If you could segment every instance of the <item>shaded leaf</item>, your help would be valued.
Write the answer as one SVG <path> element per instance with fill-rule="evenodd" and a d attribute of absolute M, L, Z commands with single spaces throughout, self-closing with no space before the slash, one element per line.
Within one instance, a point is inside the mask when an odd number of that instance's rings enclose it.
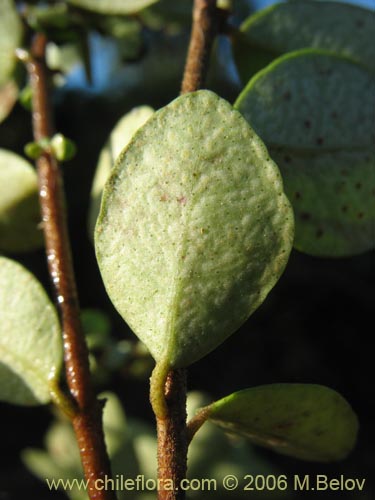
<path fill-rule="evenodd" d="M 173 0 L 160 0 L 142 13 L 142 17 L 146 23 L 155 29 L 160 29 L 169 24 L 182 25 L 190 25 L 192 20 L 192 15 L 193 3 L 189 0 L 180 0 L 177 2 Z"/>
<path fill-rule="evenodd" d="M 375 12 L 356 6 L 338 2 L 312 1 L 301 0 L 297 2 L 279 3 L 258 12 L 244 21 L 234 42 L 234 53 L 237 65 L 243 81 L 247 82 L 249 78 L 267 62 L 287 52 L 308 47 L 328 50 L 339 55 L 346 56 L 365 66 L 371 71 L 375 72 L 375 49 L 373 41 L 375 20 Z M 262 58 L 254 61 L 260 53 Z"/>
<path fill-rule="evenodd" d="M 136 334 L 146 344 L 154 358 L 171 366 L 186 366 L 210 352 L 235 331 L 263 301 L 282 273 L 289 255 L 293 234 L 293 214 L 284 193 L 278 170 L 261 142 L 238 112 L 211 91 L 200 91 L 182 96 L 154 114 L 138 132 L 119 158 L 105 187 L 101 211 L 96 228 L 95 241 L 98 261 L 107 291 L 114 305 Z"/>
<path fill-rule="evenodd" d="M 12 0 L 0 0 L 0 70 L 0 87 L 2 87 L 10 78 L 16 63 L 15 49 L 20 46 L 22 38 L 22 24 L 17 12 L 14 1 Z"/>
<path fill-rule="evenodd" d="M 105 145 L 100 153 L 91 191 L 91 201 L 89 215 L 89 233 L 93 235 L 96 222 L 100 209 L 102 194 L 104 185 L 117 158 L 120 153 L 128 144 L 136 131 L 144 124 L 154 111 L 151 107 L 145 106 L 140 106 L 125 114 L 117 123 L 113 129 Z"/>
<path fill-rule="evenodd" d="M 14 80 L 10 80 L 6 83 L 0 87 L 0 124 L 9 115 L 13 108 L 17 100 L 19 91 L 17 85 Z"/>
<path fill-rule="evenodd" d="M 215 495 L 220 499 L 233 498 L 233 493 L 226 491 L 222 485 L 225 484 L 224 478 L 230 473 L 238 478 L 243 478 L 248 475 L 277 475 L 281 473 L 270 461 L 260 455 L 255 447 L 249 446 L 247 440 L 240 436 L 235 436 L 224 433 L 213 423 L 208 421 L 194 437 L 188 448 L 188 478 L 196 478 L 201 477 L 217 479 L 217 487 Z M 188 419 L 192 417 L 200 407 L 210 402 L 211 398 L 199 392 L 189 392 L 187 400 Z M 271 498 L 274 500 L 285 497 L 289 499 L 294 498 L 290 491 L 283 491 L 275 489 L 270 497 L 269 491 L 252 491 L 251 498 L 262 500 Z M 239 487 L 236 491 L 235 499 L 249 498 L 249 492 Z M 207 498 L 207 493 L 202 491 L 199 497 L 203 499 Z"/>
<path fill-rule="evenodd" d="M 281 57 L 252 79 L 236 101 L 235 107 L 240 110 L 267 145 L 274 160 L 278 163 L 285 182 L 285 189 L 291 200 L 296 214 L 296 228 L 295 247 L 307 253 L 324 256 L 341 256 L 357 254 L 374 247 L 375 213 L 375 153 L 373 139 L 375 112 L 375 83 L 371 75 L 361 67 L 344 58 L 309 50 L 303 50 Z"/>
<path fill-rule="evenodd" d="M 68 0 L 69 3 L 78 7 L 92 11 L 104 14 L 130 14 L 138 12 L 148 6 L 158 1 L 159 0 Z"/>
<path fill-rule="evenodd" d="M 50 387 L 52 383 L 59 375 L 63 355 L 59 321 L 55 310 L 44 290 L 35 277 L 19 264 L 9 259 L 0 256 L 0 312 L 1 316 L 0 329 L 0 400 L 15 404 L 28 405 L 44 404 L 50 401 Z"/>
<path fill-rule="evenodd" d="M 358 429 L 358 423 L 357 418 L 350 406 L 344 398 L 336 392 L 324 386 L 301 384 L 274 384 L 243 390 L 232 394 L 214 403 L 210 407 L 209 419 L 226 430 L 243 435 L 250 439 L 253 443 L 270 448 L 277 452 L 306 460 L 327 462 L 344 459 L 354 446 Z"/>
<path fill-rule="evenodd" d="M 21 157 L 12 152 L 6 150 L 0 149 L 0 250 L 6 252 L 26 252 L 40 247 L 43 243 L 42 231 L 38 227 L 41 218 L 38 197 L 38 189 L 37 176 L 35 171 L 31 165 Z"/>
<path fill-rule="evenodd" d="M 293 205 L 296 219 L 295 248 L 317 256 L 335 256 L 339 257 L 359 254 L 375 246 L 375 156 L 368 151 L 347 151 L 325 152 L 308 155 L 287 149 L 271 150 L 273 158 L 280 168 L 284 180 L 286 193 Z"/>

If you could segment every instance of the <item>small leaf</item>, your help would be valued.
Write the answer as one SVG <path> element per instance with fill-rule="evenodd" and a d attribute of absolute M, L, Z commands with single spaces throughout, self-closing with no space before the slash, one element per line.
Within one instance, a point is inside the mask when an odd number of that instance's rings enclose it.
<path fill-rule="evenodd" d="M 68 0 L 68 3 L 84 9 L 103 14 L 120 14 L 124 15 L 138 12 L 159 0 Z"/>
<path fill-rule="evenodd" d="M 10 80 L 0 87 L 0 123 L 5 120 L 12 110 L 17 100 L 19 91 L 18 87 L 14 80 Z"/>
<path fill-rule="evenodd" d="M 25 144 L 24 148 L 24 152 L 27 157 L 33 160 L 35 160 L 40 157 L 45 150 L 38 142 L 30 142 Z"/>
<path fill-rule="evenodd" d="M 182 25 L 189 26 L 191 23 L 193 6 L 191 0 L 180 0 L 177 2 L 173 0 L 160 0 L 148 9 L 141 13 L 142 17 L 148 25 L 156 29 L 161 29 L 169 24 L 176 25 Z"/>
<path fill-rule="evenodd" d="M 36 173 L 32 166 L 21 157 L 7 150 L 0 149 L 0 250 L 7 252 L 26 252 L 40 247 L 43 243 L 42 231 L 38 227 L 41 218 L 38 197 L 38 186 Z"/>
<path fill-rule="evenodd" d="M 334 2 L 301 0 L 297 2 L 279 3 L 256 13 L 244 21 L 234 43 L 234 54 L 243 81 L 247 82 L 252 75 L 263 66 L 265 59 L 258 61 L 258 66 L 254 65 L 254 57 L 260 51 L 268 61 L 284 53 L 308 47 L 328 50 L 339 55 L 346 56 L 367 67 L 370 71 L 375 72 L 375 49 L 373 41 L 375 16 L 373 12 L 357 6 Z"/>
<path fill-rule="evenodd" d="M 16 9 L 15 2 L 12 0 L 0 0 L 0 71 L 0 87 L 2 87 L 10 78 L 17 61 L 15 53 L 15 49 L 21 45 L 22 35 L 22 24 Z"/>
<path fill-rule="evenodd" d="M 286 192 L 290 196 L 296 215 L 296 229 L 295 246 L 302 251 L 314 255 L 335 257 L 361 253 L 374 247 L 375 207 L 373 194 L 375 187 L 375 154 L 373 142 L 375 97 L 375 84 L 372 75 L 358 65 L 346 59 L 329 54 L 310 50 L 303 50 L 283 56 L 255 76 L 240 95 L 235 104 L 266 143 L 274 160 L 278 163 L 284 179 Z"/>
<path fill-rule="evenodd" d="M 138 132 L 120 156 L 105 187 L 101 211 L 96 228 L 95 240 L 98 262 L 107 291 L 116 308 L 136 334 L 148 347 L 156 361 L 173 367 L 186 366 L 199 359 L 215 348 L 237 329 L 263 301 L 280 276 L 288 259 L 293 237 L 293 215 L 288 201 L 284 194 L 279 172 L 263 145 L 240 114 L 225 101 L 210 91 L 200 91 L 182 96 L 154 114 Z"/>
<path fill-rule="evenodd" d="M 32 110 L 32 96 L 33 92 L 31 87 L 32 86 L 28 84 L 20 91 L 18 96 L 19 102 L 26 110 L 31 112 Z"/>
<path fill-rule="evenodd" d="M 4 257 L 0 257 L 0 312 L 1 316 L 0 329 L 0 400 L 15 404 L 28 405 L 45 404 L 51 400 L 50 387 L 58 377 L 62 362 L 62 344 L 59 323 L 56 312 L 42 287 L 35 277 L 19 264 Z"/>
<path fill-rule="evenodd" d="M 53 136 L 50 142 L 50 145 L 52 152 L 58 161 L 62 162 L 71 160 L 75 156 L 76 152 L 76 146 L 74 142 L 63 135 L 64 134 L 59 133 Z"/>
<path fill-rule="evenodd" d="M 91 201 L 89 215 L 89 231 L 92 236 L 100 209 L 103 189 L 112 168 L 119 154 L 128 144 L 135 133 L 150 117 L 155 112 L 150 106 L 141 106 L 135 108 L 121 118 L 117 123 L 111 132 L 109 137 L 100 154 L 93 182 L 91 193 Z"/>
<path fill-rule="evenodd" d="M 226 430 L 246 436 L 255 444 L 267 447 L 285 455 L 289 455 L 306 460 L 327 462 L 344 459 L 354 446 L 358 429 L 358 423 L 357 418 L 347 401 L 336 392 L 324 386 L 301 384 L 274 384 L 243 390 L 232 394 L 214 403 L 208 407 L 210 412 L 209 419 Z"/>

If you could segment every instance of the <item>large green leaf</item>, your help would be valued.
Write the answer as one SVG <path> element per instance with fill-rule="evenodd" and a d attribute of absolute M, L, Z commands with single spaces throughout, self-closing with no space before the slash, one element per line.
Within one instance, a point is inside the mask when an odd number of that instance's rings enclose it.
<path fill-rule="evenodd" d="M 89 232 L 93 235 L 96 222 L 100 209 L 103 188 L 117 157 L 120 153 L 130 141 L 136 131 L 144 124 L 154 111 L 150 106 L 140 106 L 132 110 L 119 120 L 112 131 L 106 143 L 100 153 L 91 191 L 91 201 L 89 215 Z"/>
<path fill-rule="evenodd" d="M 175 367 L 188 365 L 214 349 L 236 330 L 263 301 L 280 276 L 288 259 L 293 237 L 293 217 L 289 202 L 284 194 L 280 175 L 262 143 L 239 113 L 226 102 L 210 91 L 201 91 L 182 96 L 154 114 L 138 132 L 119 158 L 105 187 L 95 238 L 97 257 L 107 291 L 116 308 L 136 334 L 148 347 L 156 360 Z"/>
<path fill-rule="evenodd" d="M 41 246 L 43 242 L 42 231 L 38 226 L 41 219 L 38 198 L 38 185 L 36 172 L 30 164 L 21 157 L 7 150 L 0 149 L 0 251 L 9 252 L 23 252 L 32 250 Z"/>
<path fill-rule="evenodd" d="M 44 290 L 35 277 L 19 264 L 4 257 L 0 258 L 0 400 L 16 404 L 27 405 L 43 404 L 50 401 L 50 387 L 59 375 L 63 355 L 59 321 L 55 310 Z"/>
<path fill-rule="evenodd" d="M 309 50 L 303 50 L 279 58 L 253 78 L 239 97 L 235 105 L 244 115 L 255 130 L 265 142 L 281 170 L 285 183 L 285 189 L 291 200 L 296 214 L 296 232 L 295 245 L 298 249 L 314 255 L 329 256 L 345 256 L 363 252 L 374 247 L 375 207 L 374 195 L 375 183 L 375 153 L 373 139 L 375 116 L 375 83 L 373 78 L 366 70 L 344 58 Z"/>
<path fill-rule="evenodd" d="M 138 12 L 148 6 L 158 1 L 159 0 L 68 0 L 72 5 L 92 11 L 104 14 L 130 14 Z"/>
<path fill-rule="evenodd" d="M 373 42 L 375 21 L 375 12 L 358 7 L 338 2 L 310 1 L 301 0 L 297 2 L 279 3 L 256 13 L 245 20 L 234 40 L 234 53 L 237 65 L 243 81 L 247 82 L 249 78 L 267 62 L 284 53 L 308 47 L 328 50 L 337 54 L 349 57 L 375 72 L 375 47 Z"/>
<path fill-rule="evenodd" d="M 324 386 L 301 384 L 276 384 L 246 389 L 232 394 L 214 403 L 209 408 L 209 419 L 226 430 L 244 435 L 256 444 L 270 448 L 280 453 L 307 460 L 318 461 L 333 461 L 345 458 L 352 449 L 355 443 L 358 427 L 357 417 L 345 399 L 336 392 Z"/>
<path fill-rule="evenodd" d="M 0 87 L 4 85 L 8 80 L 13 72 L 16 61 L 15 49 L 20 46 L 22 38 L 22 24 L 18 14 L 13 0 L 0 0 L 0 83 Z"/>

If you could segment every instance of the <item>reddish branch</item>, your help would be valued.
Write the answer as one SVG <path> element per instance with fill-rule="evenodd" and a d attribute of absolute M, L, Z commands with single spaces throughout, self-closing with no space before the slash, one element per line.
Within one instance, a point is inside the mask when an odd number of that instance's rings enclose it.
<path fill-rule="evenodd" d="M 193 14 L 193 23 L 190 41 L 181 90 L 182 94 L 195 91 L 202 88 L 206 77 L 212 45 L 219 28 L 219 10 L 216 6 L 216 0 L 195 0 Z"/>
<path fill-rule="evenodd" d="M 89 483 L 88 493 L 91 500 L 112 500 L 116 498 L 113 492 L 95 488 L 95 481 L 110 476 L 110 465 L 106 450 L 102 426 L 102 405 L 96 398 L 91 384 L 87 348 L 80 320 L 80 312 L 73 269 L 67 225 L 63 183 L 58 164 L 53 155 L 47 151 L 42 154 L 37 161 L 41 210 L 49 272 L 53 284 L 62 324 L 66 378 L 70 392 L 76 404 L 76 411 L 72 418 L 73 425 L 80 451 L 85 476 Z M 45 62 L 46 37 L 40 33 L 35 36 L 27 66 L 33 93 L 33 130 L 35 142 L 50 137 L 54 134 L 48 80 L 48 73 Z M 99 481 L 96 485 L 100 488 L 103 484 Z"/>
<path fill-rule="evenodd" d="M 166 416 L 157 416 L 158 452 L 158 473 L 159 485 L 158 500 L 181 500 L 185 499 L 185 493 L 180 487 L 181 481 L 186 478 L 188 445 L 189 439 L 186 423 L 186 369 L 169 371 L 165 386 L 165 398 L 167 409 Z M 192 92 L 200 89 L 204 84 L 207 72 L 212 45 L 219 28 L 220 14 L 216 6 L 216 0 L 194 0 L 193 23 L 190 42 L 181 90 L 181 94 Z M 174 491 L 169 490 L 171 485 L 175 487 Z"/>

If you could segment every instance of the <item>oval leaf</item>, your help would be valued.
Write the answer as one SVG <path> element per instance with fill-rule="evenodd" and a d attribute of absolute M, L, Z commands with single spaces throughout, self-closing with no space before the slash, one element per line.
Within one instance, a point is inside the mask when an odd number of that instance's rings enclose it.
<path fill-rule="evenodd" d="M 91 201 L 89 215 L 89 233 L 93 235 L 97 218 L 99 213 L 103 189 L 115 161 L 122 150 L 127 146 L 134 134 L 148 119 L 155 112 L 150 106 L 140 106 L 132 110 L 120 119 L 115 126 L 102 150 L 101 150 L 94 178 L 91 193 Z"/>
<path fill-rule="evenodd" d="M 257 132 L 265 141 L 284 178 L 287 193 L 292 201 L 296 214 L 296 230 L 295 247 L 307 253 L 323 256 L 341 256 L 357 254 L 374 247 L 375 204 L 373 195 L 375 187 L 375 154 L 373 142 L 373 126 L 375 103 L 375 82 L 367 71 L 345 59 L 323 53 L 306 50 L 281 57 L 253 78 L 239 97 L 235 105 L 244 115 Z"/>
<path fill-rule="evenodd" d="M 249 78 L 267 62 L 284 53 L 308 47 L 328 50 L 339 55 L 346 56 L 367 67 L 370 71 L 375 72 L 375 47 L 373 42 L 375 17 L 374 12 L 352 5 L 337 2 L 311 1 L 301 0 L 297 2 L 279 3 L 256 13 L 243 22 L 234 44 L 234 53 L 237 65 L 243 81 L 247 82 Z"/>
<path fill-rule="evenodd" d="M 263 145 L 239 113 L 226 102 L 210 91 L 201 91 L 180 97 L 153 115 L 138 132 L 118 160 L 104 191 L 102 206 L 96 229 L 95 239 L 98 262 L 107 291 L 115 306 L 139 338 L 147 345 L 155 359 L 175 367 L 188 365 L 210 352 L 236 330 L 262 302 L 281 274 L 289 256 L 293 233 L 293 217 L 289 203 L 284 194 L 279 173 Z"/>
<path fill-rule="evenodd" d="M 0 70 L 0 88 L 9 80 L 17 61 L 15 53 L 15 49 L 21 45 L 22 37 L 22 24 L 18 14 L 13 0 L 0 0 Z"/>
<path fill-rule="evenodd" d="M 95 12 L 105 14 L 128 14 L 135 13 L 140 11 L 146 7 L 158 1 L 159 0 L 68 0 L 69 3 L 78 7 L 89 10 Z"/>
<path fill-rule="evenodd" d="M 306 460 L 328 462 L 345 458 L 354 446 L 358 429 L 358 423 L 357 418 L 350 406 L 344 398 L 336 392 L 324 386 L 301 384 L 272 384 L 243 390 L 232 394 L 210 405 L 209 410 L 209 419 L 226 430 L 243 435 L 250 439 L 253 443 L 270 448 L 277 452 Z"/>
<path fill-rule="evenodd" d="M 9 115 L 13 108 L 18 98 L 19 90 L 17 85 L 14 80 L 10 80 L 6 83 L 0 87 L 0 124 Z"/>
<path fill-rule="evenodd" d="M 7 252 L 26 252 L 40 247 L 43 243 L 43 237 L 41 229 L 38 226 L 41 220 L 38 196 L 38 185 L 36 172 L 30 164 L 21 157 L 7 150 L 0 149 L 0 250 Z"/>
<path fill-rule="evenodd" d="M 62 346 L 59 323 L 56 312 L 39 282 L 24 268 L 19 264 L 4 257 L 0 257 L 0 313 L 1 317 L 0 328 L 0 400 L 15 404 L 31 405 L 48 403 L 51 399 L 50 392 L 50 385 L 57 379 L 62 362 Z"/>

